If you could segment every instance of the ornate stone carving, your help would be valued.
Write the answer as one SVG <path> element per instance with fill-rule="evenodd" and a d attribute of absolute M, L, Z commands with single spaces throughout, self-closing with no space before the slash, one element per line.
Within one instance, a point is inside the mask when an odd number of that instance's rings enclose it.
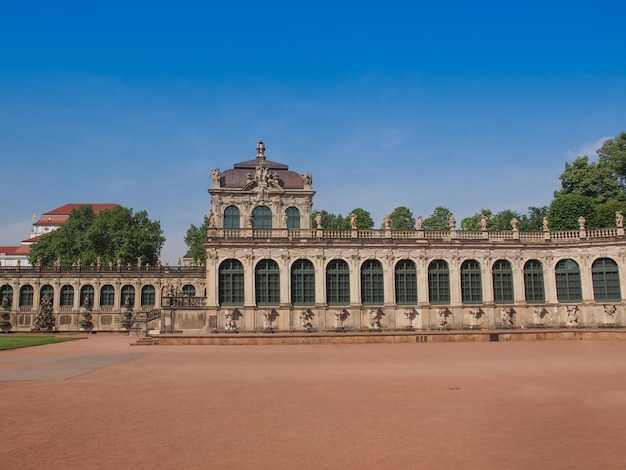
<path fill-rule="evenodd" d="M 505 307 L 501 309 L 501 317 L 500 315 L 501 326 L 504 328 L 513 328 L 514 326 L 514 321 L 513 317 L 515 312 L 513 308 L 511 307 Z"/>
<path fill-rule="evenodd" d="M 344 324 L 347 319 L 349 315 L 349 313 L 344 309 L 342 310 L 336 310 L 334 311 L 335 319 L 335 326 L 337 330 L 343 330 L 345 329 Z"/>
<path fill-rule="evenodd" d="M 448 318 L 451 314 L 451 312 L 446 308 L 442 308 L 437 311 L 437 324 L 439 329 L 446 329 L 449 327 Z"/>
<path fill-rule="evenodd" d="M 574 305 L 572 306 L 566 306 L 567 313 L 566 316 L 566 326 L 569 327 L 577 327 L 579 324 L 578 306 Z"/>
<path fill-rule="evenodd" d="M 310 310 L 304 310 L 300 312 L 299 317 L 300 323 L 302 327 L 303 328 L 309 331 L 313 330 L 313 324 L 312 319 L 313 321 L 314 313 Z"/>
<path fill-rule="evenodd" d="M 3 333 L 7 333 L 11 330 L 12 326 L 10 320 L 11 319 L 10 312 L 10 304 L 7 296 L 4 294 L 0 308 L 0 329 Z"/>
<path fill-rule="evenodd" d="M 213 188 L 219 188 L 220 186 L 221 173 L 219 168 L 215 168 L 211 170 L 212 189 Z"/>
<path fill-rule="evenodd" d="M 353 230 L 357 229 L 357 215 L 353 213 L 350 214 L 350 219 L 351 229 Z"/>
<path fill-rule="evenodd" d="M 470 308 L 469 313 L 471 317 L 471 323 L 470 327 L 473 329 L 477 329 L 480 328 L 480 320 L 483 315 L 483 311 L 479 308 L 475 308 L 477 309 L 471 309 Z"/>
<path fill-rule="evenodd" d="M 262 312 L 264 319 L 264 330 L 273 332 L 274 328 L 273 324 L 279 315 L 276 311 L 276 310 L 271 309 L 273 310 L 266 310 Z"/>
<path fill-rule="evenodd" d="M 623 211 L 617 211 L 615 212 L 616 222 L 616 227 L 621 228 L 625 227 L 624 226 L 624 216 L 622 212 Z"/>
<path fill-rule="evenodd" d="M 536 326 L 545 326 L 545 317 L 547 316 L 548 312 L 544 307 L 538 306 L 533 308 L 534 320 L 535 327 Z"/>
<path fill-rule="evenodd" d="M 126 295 L 122 309 L 120 313 L 120 318 L 121 316 L 120 323 L 121 327 L 128 330 L 130 327 L 133 314 L 133 306 L 129 295 Z M 92 308 L 88 304 L 84 310 L 89 310 Z M 85 300 L 88 301 L 87 297 Z"/>
<path fill-rule="evenodd" d="M 406 327 L 407 330 L 412 330 L 414 329 L 413 324 L 413 320 L 415 319 L 419 312 L 418 312 L 414 309 L 410 308 L 412 309 L 405 309 L 403 312 L 407 322 Z"/>
<path fill-rule="evenodd" d="M 615 320 L 617 310 L 616 305 L 605 305 L 603 306 L 604 310 L 604 321 L 606 326 L 615 326 L 615 324 L 616 318 Z"/>
<path fill-rule="evenodd" d="M 238 332 L 239 327 L 238 326 L 238 321 L 241 315 L 238 309 L 231 310 L 225 310 L 224 314 L 225 320 L 225 330 L 229 332 Z"/>
<path fill-rule="evenodd" d="M 42 299 L 40 305 L 40 310 L 35 320 L 34 326 L 31 331 L 40 332 L 53 332 L 56 327 L 56 323 L 53 311 L 52 299 L 49 295 L 45 294 Z"/>
<path fill-rule="evenodd" d="M 369 331 L 380 331 L 382 328 L 382 319 L 386 314 L 380 309 L 376 309 L 369 312 Z"/>

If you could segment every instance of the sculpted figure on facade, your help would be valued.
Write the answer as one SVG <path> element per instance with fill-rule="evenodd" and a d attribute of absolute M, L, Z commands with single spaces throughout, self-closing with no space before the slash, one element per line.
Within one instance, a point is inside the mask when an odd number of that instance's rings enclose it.
<path fill-rule="evenodd" d="M 482 214 L 481 217 L 481 230 L 487 230 L 488 216 L 487 218 L 486 214 Z"/>
<path fill-rule="evenodd" d="M 548 218 L 544 216 L 543 219 L 543 231 L 549 231 L 549 225 Z"/>
<path fill-rule="evenodd" d="M 455 230 L 456 228 L 456 220 L 454 217 L 454 215 L 451 215 L 449 219 L 449 226 L 450 230 Z"/>
<path fill-rule="evenodd" d="M 406 329 L 412 330 L 413 328 L 413 321 L 416 316 L 417 316 L 417 312 L 413 309 L 405 309 L 403 312 L 407 322 Z"/>
<path fill-rule="evenodd" d="M 312 322 L 314 314 L 309 310 L 304 310 L 300 312 L 299 317 L 300 323 L 303 329 L 309 330 L 313 329 L 313 324 Z"/>
<path fill-rule="evenodd" d="M 216 228 L 215 214 L 214 213 L 212 208 L 209 213 L 208 222 L 208 228 Z"/>
<path fill-rule="evenodd" d="M 479 308 L 475 308 L 477 309 L 471 309 L 470 308 L 469 313 L 471 317 L 471 325 L 474 329 L 475 328 L 480 326 L 480 317 L 481 319 L 483 313 L 481 309 Z"/>
<path fill-rule="evenodd" d="M 311 189 L 312 185 L 312 175 L 308 172 L 306 172 L 301 174 L 303 180 L 304 188 L 307 189 Z"/>
<path fill-rule="evenodd" d="M 423 230 L 423 218 L 420 214 L 417 219 L 417 230 Z"/>
<path fill-rule="evenodd" d="M 513 317 L 514 313 L 514 309 L 511 307 L 506 307 L 501 309 L 501 316 L 500 318 L 502 327 L 505 328 L 512 328 L 514 325 Z"/>
<path fill-rule="evenodd" d="M 619 228 L 623 228 L 624 226 L 624 216 L 622 212 L 623 211 L 617 211 L 615 212 L 616 220 L 616 226 Z"/>
<path fill-rule="evenodd" d="M 265 160 L 265 146 L 262 139 L 260 138 L 258 142 L 256 147 L 257 153 L 257 158 Z"/>
<path fill-rule="evenodd" d="M 267 330 L 272 330 L 274 329 L 273 324 L 277 317 L 278 317 L 278 313 L 274 310 L 265 310 L 264 312 L 263 310 L 264 324 L 264 329 Z"/>
<path fill-rule="evenodd" d="M 391 219 L 389 216 L 385 216 L 384 219 L 384 227 L 387 231 L 388 230 L 391 228 Z"/>
<path fill-rule="evenodd" d="M 355 230 L 356 228 L 357 230 L 357 215 L 353 213 L 351 213 L 350 216 L 351 229 Z"/>
<path fill-rule="evenodd" d="M 344 329 L 344 323 L 347 318 L 349 314 L 346 310 L 336 310 L 334 311 L 335 319 L 335 323 L 336 329 Z"/>
<path fill-rule="evenodd" d="M 581 230 L 585 230 L 586 219 L 584 216 L 580 216 L 578 219 L 579 229 Z"/>
<path fill-rule="evenodd" d="M 225 310 L 224 314 L 225 318 L 225 330 L 228 331 L 236 331 L 238 330 L 237 319 L 237 310 Z"/>
<path fill-rule="evenodd" d="M 604 311 L 604 320 L 606 325 L 610 326 L 614 326 L 615 324 L 616 318 L 615 320 L 617 308 L 616 310 L 616 305 L 606 305 L 606 303 L 603 307 Z"/>
<path fill-rule="evenodd" d="M 437 311 L 437 323 L 439 328 L 442 329 L 446 329 L 449 325 L 449 323 L 447 319 L 450 314 L 449 310 L 446 308 L 442 308 Z"/>
<path fill-rule="evenodd" d="M 579 323 L 578 306 L 574 305 L 572 306 L 567 306 L 566 308 L 567 312 L 566 317 L 566 326 L 569 327 L 575 327 L 579 325 Z"/>
<path fill-rule="evenodd" d="M 316 226 L 317 224 L 317 229 L 322 229 L 323 217 L 321 213 L 317 213 L 317 215 L 315 216 Z"/>
<path fill-rule="evenodd" d="M 379 309 L 369 311 L 369 330 L 381 331 L 382 326 L 382 317 L 386 315 Z"/>
<path fill-rule="evenodd" d="M 213 188 L 219 188 L 220 186 L 221 173 L 219 168 L 216 168 L 211 170 L 212 189 Z"/>
<path fill-rule="evenodd" d="M 519 229 L 519 221 L 518 219 L 514 217 L 510 222 L 511 226 L 513 231 L 518 231 Z"/>
<path fill-rule="evenodd" d="M 545 325 L 545 317 L 548 313 L 547 310 L 543 307 L 538 306 L 533 308 L 534 322 L 536 326 L 541 326 Z"/>

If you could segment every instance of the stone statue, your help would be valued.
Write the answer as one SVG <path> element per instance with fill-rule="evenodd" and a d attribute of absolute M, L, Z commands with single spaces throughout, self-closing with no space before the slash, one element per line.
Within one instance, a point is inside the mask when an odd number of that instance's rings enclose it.
<path fill-rule="evenodd" d="M 85 295 L 83 301 L 82 308 L 86 309 L 90 309 L 91 305 L 91 303 L 90 299 L 88 295 Z"/>
<path fill-rule="evenodd" d="M 228 331 L 237 331 L 238 329 L 236 314 L 237 311 L 235 310 L 232 311 L 226 310 L 224 316 L 225 314 L 225 330 Z"/>
<path fill-rule="evenodd" d="M 623 211 L 617 211 L 615 212 L 616 220 L 616 226 L 619 228 L 623 228 L 624 226 L 624 216 L 622 212 Z"/>
<path fill-rule="evenodd" d="M 501 308 L 501 323 L 502 327 L 507 328 L 512 328 L 514 323 L 513 324 L 513 319 L 514 309 L 511 307 Z"/>
<path fill-rule="evenodd" d="M 208 228 L 216 228 L 215 215 L 212 209 L 211 209 L 209 213 L 208 224 Z"/>
<path fill-rule="evenodd" d="M 371 310 L 369 314 L 369 330 L 371 330 L 380 331 L 382 327 L 381 321 L 383 316 L 386 315 L 379 309 L 375 309 L 377 310 Z"/>
<path fill-rule="evenodd" d="M 481 319 L 483 313 L 481 309 L 477 308 L 478 309 L 471 309 L 470 308 L 469 313 L 471 317 L 471 328 L 475 328 L 479 327 L 480 323 L 480 317 Z"/>
<path fill-rule="evenodd" d="M 486 214 L 482 214 L 481 217 L 481 230 L 487 230 L 488 216 L 487 218 Z"/>
<path fill-rule="evenodd" d="M 264 312 L 263 310 L 264 322 L 264 329 L 267 330 L 273 330 L 273 323 L 278 315 L 274 310 L 265 310 Z"/>
<path fill-rule="evenodd" d="M 391 225 L 391 219 L 389 216 L 385 216 L 384 219 L 384 226 L 386 230 L 389 230 Z"/>
<path fill-rule="evenodd" d="M 437 311 L 438 319 L 438 326 L 440 329 L 444 329 L 448 327 L 448 323 L 447 318 L 450 314 L 449 310 L 446 308 L 442 308 Z"/>
<path fill-rule="evenodd" d="M 421 215 L 417 217 L 417 230 L 423 230 L 423 219 Z"/>
<path fill-rule="evenodd" d="M 581 230 L 585 230 L 586 219 L 584 216 L 580 216 L 578 219 L 579 229 Z"/>
<path fill-rule="evenodd" d="M 614 326 L 615 324 L 616 309 L 616 305 L 605 305 L 603 306 L 604 310 L 604 314 L 605 324 L 608 326 Z"/>
<path fill-rule="evenodd" d="M 303 178 L 304 187 L 307 188 L 307 189 L 312 187 L 312 176 L 310 173 L 306 172 L 301 174 L 302 180 Z"/>
<path fill-rule="evenodd" d="M 351 229 L 355 230 L 356 228 L 357 230 L 357 215 L 353 213 L 351 213 L 350 216 Z"/>
<path fill-rule="evenodd" d="M 8 295 L 4 295 L 2 299 L 1 307 L 3 310 L 7 310 L 10 308 L 9 304 L 9 300 L 7 296 Z"/>
<path fill-rule="evenodd" d="M 314 315 L 313 314 L 310 310 L 304 310 L 300 312 L 299 317 L 300 322 L 302 327 L 307 330 L 312 330 L 313 326 L 312 320 Z"/>
<path fill-rule="evenodd" d="M 349 315 L 347 311 L 343 310 L 336 310 L 334 312 L 336 325 L 336 329 L 344 329 L 344 323 L 348 316 Z"/>
<path fill-rule="evenodd" d="M 282 216 L 282 221 L 284 229 L 285 228 L 287 228 L 287 221 L 288 217 L 286 213 L 285 212 Z"/>
<path fill-rule="evenodd" d="M 544 216 L 543 219 L 543 231 L 549 231 L 549 229 L 548 218 Z"/>
<path fill-rule="evenodd" d="M 413 320 L 416 316 L 417 314 L 415 310 L 413 309 L 404 309 L 403 313 L 407 321 L 407 325 L 406 328 L 409 329 L 413 329 Z"/>
<path fill-rule="evenodd" d="M 256 147 L 257 153 L 257 158 L 265 160 L 265 156 L 264 154 L 265 150 L 265 146 L 262 139 L 259 139 L 259 141 Z"/>
<path fill-rule="evenodd" d="M 221 172 L 220 172 L 219 168 L 216 168 L 211 170 L 212 187 L 220 187 Z"/>
<path fill-rule="evenodd" d="M 125 297 L 124 302 L 124 307 L 126 308 L 130 308 L 131 306 L 131 299 L 130 295 L 127 294 Z"/>
<path fill-rule="evenodd" d="M 322 229 L 322 227 L 323 217 L 321 213 L 317 213 L 316 217 L 315 215 L 316 226 L 317 224 L 317 229 Z"/>
<path fill-rule="evenodd" d="M 451 215 L 449 219 L 449 226 L 450 230 L 455 230 L 456 228 L 456 221 L 454 217 L 454 215 Z"/>
<path fill-rule="evenodd" d="M 9 300 L 7 295 L 3 295 L 0 313 L 0 329 L 3 333 L 7 333 L 11 330 L 12 326 L 10 319 L 11 319 L 10 310 Z"/>
<path fill-rule="evenodd" d="M 514 217 L 510 222 L 513 231 L 518 231 L 519 229 L 519 223 L 518 219 Z"/>
<path fill-rule="evenodd" d="M 53 312 L 53 308 L 52 299 L 49 295 L 45 294 L 42 298 L 40 305 L 40 310 L 35 320 L 34 326 L 31 331 L 42 332 L 53 332 L 56 326 L 55 319 Z"/>
<path fill-rule="evenodd" d="M 252 228 L 253 226 L 254 217 L 251 215 L 250 214 L 247 218 L 247 222 L 248 228 Z"/>
<path fill-rule="evenodd" d="M 567 306 L 566 325 L 568 327 L 576 327 L 579 325 L 578 306 L 574 305 L 572 306 Z"/>
<path fill-rule="evenodd" d="M 533 308 L 534 320 L 535 325 L 539 326 L 543 326 L 544 324 L 544 318 L 547 314 L 548 313 L 546 309 L 543 307 L 538 306 Z"/>

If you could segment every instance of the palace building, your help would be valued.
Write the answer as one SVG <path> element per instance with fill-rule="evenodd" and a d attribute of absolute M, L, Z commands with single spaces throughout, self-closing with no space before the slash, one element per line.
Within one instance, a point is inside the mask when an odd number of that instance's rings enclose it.
<path fill-rule="evenodd" d="M 291 171 L 287 165 L 266 159 L 263 140 L 258 141 L 256 158 L 235 164 L 232 169 L 211 171 L 209 222 L 206 244 L 206 266 L 135 266 L 52 268 L 0 266 L 0 296 L 4 297 L 2 311 L 9 312 L 12 331 L 27 331 L 32 327 L 44 296 L 51 300 L 58 331 L 82 331 L 87 315 L 94 331 L 125 331 L 133 314 L 145 313 L 153 331 L 190 333 L 368 331 L 504 328 L 623 327 L 624 279 L 626 240 L 621 213 L 616 214 L 615 228 L 587 229 L 583 218 L 577 231 L 550 231 L 547 220 L 543 232 L 520 232 L 513 220 L 511 231 L 458 231 L 453 219 L 448 230 L 404 230 L 324 229 L 322 219 L 312 220 L 314 191 L 311 174 Z"/>

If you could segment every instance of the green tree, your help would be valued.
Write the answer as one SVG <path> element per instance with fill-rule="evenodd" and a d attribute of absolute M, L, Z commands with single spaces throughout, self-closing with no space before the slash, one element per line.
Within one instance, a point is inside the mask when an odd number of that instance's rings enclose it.
<path fill-rule="evenodd" d="M 434 209 L 433 215 L 423 220 L 423 228 L 426 230 L 449 230 L 449 220 L 452 213 L 449 209 L 441 206 L 439 206 Z"/>
<path fill-rule="evenodd" d="M 469 217 L 462 219 L 461 224 L 461 228 L 464 230 L 472 230 L 474 231 L 482 229 L 482 216 L 485 215 L 487 216 L 488 220 L 492 217 L 492 211 L 488 209 L 480 209 L 482 210 Z M 491 225 L 490 220 L 488 223 L 488 229 Z"/>
<path fill-rule="evenodd" d="M 186 233 L 184 240 L 190 251 L 192 257 L 196 265 L 204 265 L 206 262 L 206 251 L 204 244 L 207 239 L 207 234 L 209 222 L 209 218 L 205 215 L 202 225 L 199 228 L 192 224 Z"/>
<path fill-rule="evenodd" d="M 541 231 L 543 228 L 543 218 L 547 216 L 548 210 L 548 206 L 539 207 L 529 206 L 527 214 L 522 215 L 519 219 L 520 223 L 519 225 L 519 229 L 525 231 Z"/>
<path fill-rule="evenodd" d="M 30 248 L 29 260 L 33 265 L 40 259 L 42 266 L 51 266 L 58 258 L 65 267 L 80 262 L 83 266 L 93 264 L 99 260 L 104 265 L 118 262 L 135 264 L 138 262 L 156 264 L 165 239 L 159 221 L 151 221 L 144 210 L 133 214 L 132 209 L 119 206 L 94 214 L 92 206 L 85 205 L 71 211 L 67 221 L 57 230 L 44 236 Z"/>
<path fill-rule="evenodd" d="M 512 230 L 511 220 L 514 218 L 520 220 L 521 216 L 518 212 L 508 209 L 496 213 L 491 220 L 491 228 L 498 230 Z"/>
<path fill-rule="evenodd" d="M 349 220 L 346 220 L 341 214 L 337 215 L 329 212 L 325 210 L 315 211 L 312 215 L 312 227 L 316 228 L 317 226 L 316 218 L 318 214 L 322 214 L 322 229 L 344 229 L 349 228 Z"/>
<path fill-rule="evenodd" d="M 357 217 L 356 225 L 358 229 L 365 230 L 374 228 L 374 222 L 369 212 L 361 208 L 356 208 L 351 211 L 350 214 L 355 214 Z M 348 225 L 347 229 L 351 227 L 350 215 L 344 220 L 347 220 Z"/>
<path fill-rule="evenodd" d="M 415 228 L 415 219 L 410 209 L 405 206 L 400 206 L 395 208 L 389 216 L 391 220 L 390 228 L 396 230 L 411 230 Z M 384 221 L 381 227 L 384 228 Z"/>
<path fill-rule="evenodd" d="M 612 200 L 605 203 L 596 205 L 596 213 L 597 217 L 598 227 L 615 227 L 616 223 L 616 217 L 615 215 L 616 211 L 620 211 L 624 214 L 626 214 L 626 202 L 620 201 Z"/>
<path fill-rule="evenodd" d="M 617 137 L 604 141 L 603 145 L 597 152 L 599 156 L 599 160 L 605 160 L 613 167 L 619 178 L 623 189 L 626 184 L 626 132 L 621 132 Z"/>
<path fill-rule="evenodd" d="M 596 204 L 593 198 L 576 194 L 566 194 L 558 197 L 553 200 L 549 208 L 548 213 L 549 225 L 551 230 L 571 230 L 579 228 L 578 220 L 580 216 L 586 217 L 586 228 L 597 228 Z"/>
<path fill-rule="evenodd" d="M 567 194 L 575 194 L 590 197 L 598 203 L 603 203 L 609 200 L 614 199 L 619 200 L 624 199 L 624 193 L 618 173 L 615 169 L 615 165 L 606 157 L 600 157 L 597 162 L 589 162 L 588 156 L 583 156 L 575 159 L 573 163 L 566 163 L 564 172 L 560 176 L 562 184 L 562 189 L 554 193 L 555 198 Z"/>

